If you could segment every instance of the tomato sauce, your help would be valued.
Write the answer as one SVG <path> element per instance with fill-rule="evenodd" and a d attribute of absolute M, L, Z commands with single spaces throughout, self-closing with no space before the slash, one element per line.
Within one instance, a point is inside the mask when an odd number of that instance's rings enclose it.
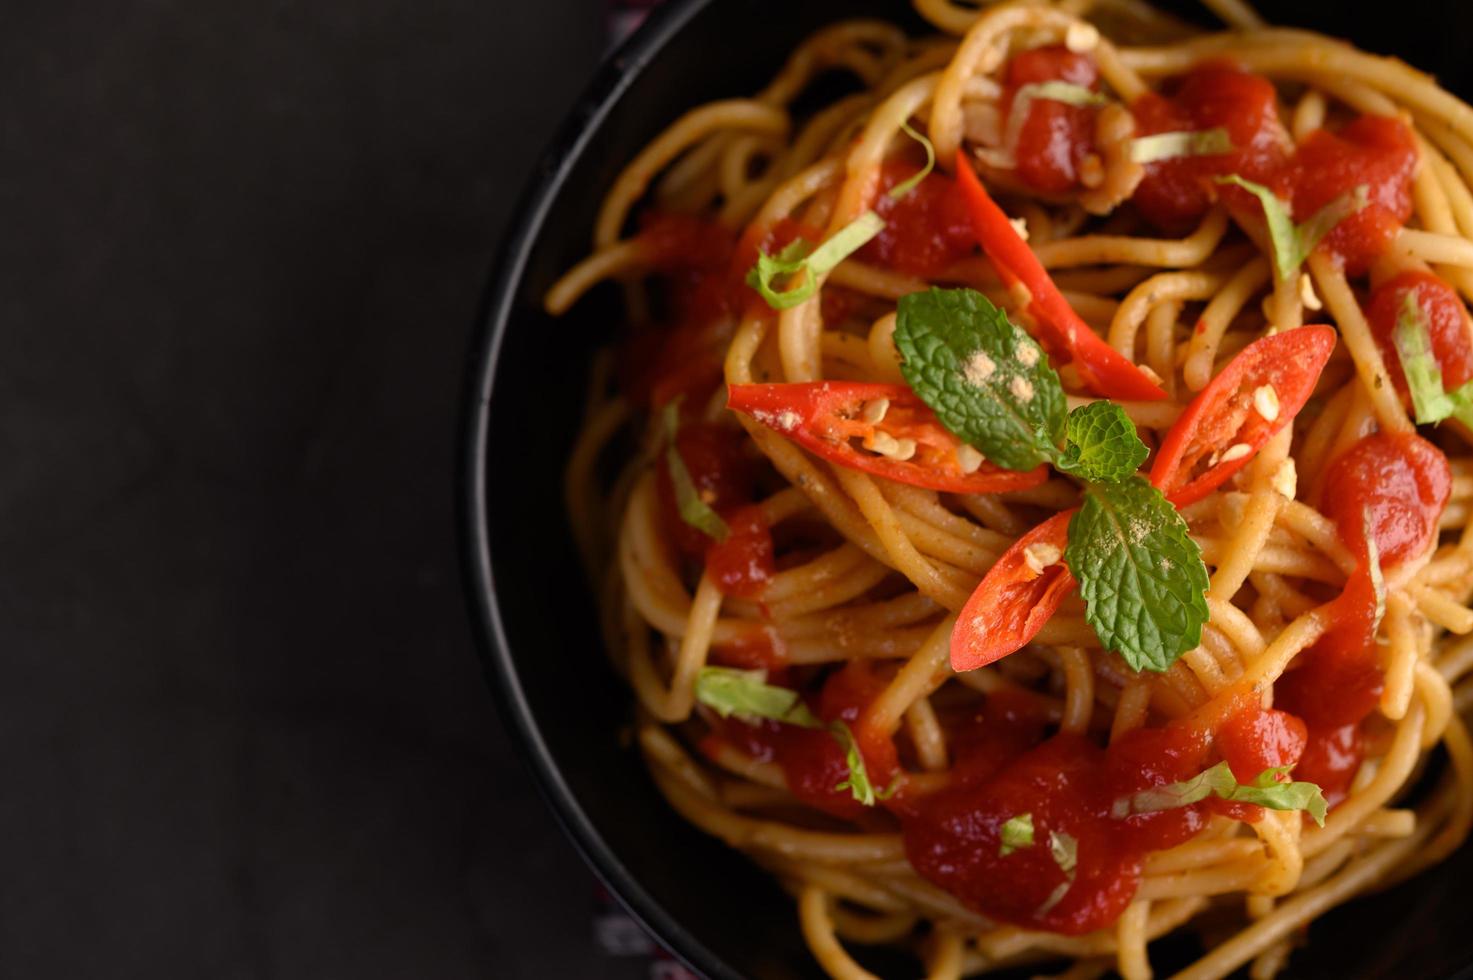
<path fill-rule="evenodd" d="M 697 493 L 706 504 L 721 515 L 732 514 L 751 502 L 755 483 L 756 467 L 745 451 L 743 431 L 731 426 L 686 421 L 681 424 L 675 439 L 675 447 L 689 475 Z M 657 468 L 656 488 L 666 540 L 673 542 L 678 553 L 684 557 L 705 559 L 713 539 L 681 518 L 669 470 L 662 455 Z"/>
<path fill-rule="evenodd" d="M 1077 735 L 1059 734 L 1030 748 L 1018 744 L 1019 732 L 1041 733 L 1038 716 L 1025 701 L 990 699 L 973 725 L 957 734 L 958 780 L 932 797 L 904 800 L 893 808 L 901 814 L 907 855 L 921 874 L 983 914 L 1020 925 L 1076 935 L 1110 925 L 1134 898 L 1146 854 L 1182 843 L 1201 831 L 1214 812 L 1256 820 L 1259 808 L 1212 799 L 1186 806 L 1120 818 L 1111 814 L 1117 800 L 1140 790 L 1187 779 L 1209 766 L 1215 750 L 1227 759 L 1240 779 L 1251 780 L 1265 769 L 1295 764 L 1306 744 L 1303 723 L 1281 711 L 1265 711 L 1245 695 L 1238 710 L 1215 730 L 1192 718 L 1130 732 L 1105 749 Z M 1002 824 L 1024 812 L 1032 815 L 1035 845 L 1000 854 Z M 1071 878 L 1057 863 L 1047 844 L 1052 834 L 1068 835 L 1077 842 L 1077 866 Z"/>
<path fill-rule="evenodd" d="M 1362 739 L 1358 722 L 1333 727 L 1315 726 L 1312 730 L 1304 751 L 1294 771 L 1294 778 L 1318 784 L 1329 806 L 1334 807 L 1347 796 L 1353 779 L 1363 760 Z"/>
<path fill-rule="evenodd" d="M 1289 136 L 1278 114 L 1276 89 L 1269 80 L 1226 63 L 1208 63 L 1184 76 L 1170 95 L 1147 93 L 1131 106 L 1139 135 L 1224 129 L 1234 149 L 1222 154 L 1178 157 L 1146 164 L 1144 176 L 1132 199 L 1147 220 L 1164 229 L 1180 231 L 1202 216 L 1219 196 L 1234 192 L 1246 196 L 1245 204 L 1256 201 L 1238 188 L 1221 188 L 1213 182 L 1216 177 L 1234 173 L 1261 184 L 1281 167 L 1292 149 Z"/>
<path fill-rule="evenodd" d="M 1386 250 L 1412 212 L 1411 184 L 1419 156 L 1411 131 L 1399 119 L 1362 115 L 1335 134 L 1325 130 L 1315 131 L 1300 145 L 1290 163 L 1270 183 L 1282 197 L 1292 202 L 1293 219 L 1304 222 L 1325 206 L 1364 185 L 1369 202 L 1363 209 L 1339 222 L 1319 246 L 1341 259 L 1348 274 L 1362 274 L 1373 260 Z"/>
<path fill-rule="evenodd" d="M 1383 282 L 1375 288 L 1366 307 L 1366 315 L 1381 354 L 1388 367 L 1392 382 L 1405 404 L 1410 405 L 1408 388 L 1394 340 L 1394 332 L 1407 296 L 1412 295 L 1428 330 L 1431 352 L 1441 368 L 1444 388 L 1450 392 L 1473 378 L 1473 345 L 1465 307 L 1452 287 L 1431 272 L 1407 270 Z"/>
<path fill-rule="evenodd" d="M 1276 90 L 1270 81 L 1231 65 L 1219 63 L 1201 66 L 1184 76 L 1170 95 L 1148 93 L 1131 105 L 1139 135 L 1178 131 L 1196 132 L 1220 128 L 1226 131 L 1233 148 L 1228 153 L 1178 157 L 1150 163 L 1131 200 L 1150 222 L 1168 231 L 1183 231 L 1218 199 L 1244 224 L 1262 225 L 1262 204 L 1244 188 L 1216 184 L 1217 177 L 1233 174 L 1268 187 L 1289 204 L 1294 221 L 1303 222 L 1330 203 L 1365 186 L 1368 205 L 1340 221 L 1320 245 L 1341 261 L 1349 274 L 1360 274 L 1387 248 L 1412 210 L 1411 184 L 1418 158 L 1414 138 L 1405 123 L 1389 117 L 1361 116 L 1336 132 L 1319 129 L 1294 148 L 1279 116 Z"/>
<path fill-rule="evenodd" d="M 1414 434 L 1381 434 L 1366 436 L 1333 461 L 1327 471 L 1324 485 L 1335 488 L 1322 503 L 1324 513 L 1335 521 L 1342 541 L 1354 552 L 1362 553 L 1368 531 L 1375 539 L 1381 565 L 1386 568 L 1422 553 L 1435 539 L 1437 525 L 1451 492 L 1451 471 L 1445 455 L 1431 443 Z"/>
<path fill-rule="evenodd" d="M 1034 99 L 1029 103 L 1028 114 L 1018 132 L 1015 173 L 1025 185 L 1045 193 L 1063 193 L 1079 185 L 1080 167 L 1085 157 L 1094 152 L 1094 130 L 1097 107 L 1076 106 L 1049 99 Z M 1003 103 L 1012 108 L 1018 90 L 1024 85 L 1053 81 L 1061 81 L 1092 90 L 1099 88 L 1098 69 L 1090 56 L 1069 51 L 1064 45 L 1052 45 L 1024 51 L 1012 57 L 1006 69 Z"/>
<path fill-rule="evenodd" d="M 776 571 L 774 544 L 770 528 L 759 506 L 743 506 L 725 516 L 730 531 L 725 540 L 710 545 L 706 551 L 706 569 L 723 594 L 743 598 L 754 599 L 760 597 Z"/>
<path fill-rule="evenodd" d="M 897 198 L 887 192 L 910 178 L 918 171 L 916 165 L 899 161 L 889 161 L 882 166 L 879 194 L 874 205 L 875 211 L 886 223 L 885 228 L 856 254 L 860 260 L 923 277 L 935 277 L 954 263 L 975 252 L 976 239 L 969 212 L 952 179 L 934 171 L 907 193 Z"/>
<path fill-rule="evenodd" d="M 1438 522 L 1451 492 L 1451 472 L 1445 456 L 1426 440 L 1410 433 L 1368 435 L 1334 460 L 1326 475 L 1326 485 L 1335 488 L 1321 506 L 1336 522 L 1340 538 L 1362 560 L 1333 606 L 1326 634 L 1300 656 L 1276 685 L 1276 704 L 1302 717 L 1309 726 L 1308 741 L 1296 778 L 1318 783 L 1332 805 L 1344 797 L 1362 758 L 1360 723 L 1375 710 L 1385 684 L 1376 640 L 1383 600 L 1369 564 L 1368 538 L 1375 541 L 1381 567 L 1389 567 L 1425 552 L 1435 541 Z"/>
<path fill-rule="evenodd" d="M 864 818 L 869 808 L 857 801 L 849 789 L 836 789 L 850 774 L 845 751 L 830 730 L 798 727 L 765 720 L 753 724 L 732 718 L 717 722 L 713 737 L 728 743 L 757 761 L 775 762 L 782 768 L 789 790 L 803 803 L 844 819 Z M 884 790 L 898 771 L 898 756 L 892 740 L 867 730 L 859 721 L 862 711 L 885 689 L 890 677 L 867 661 L 854 661 L 829 674 L 816 696 L 807 699 L 812 712 L 825 723 L 845 722 L 853 733 L 864 759 L 868 775 L 877 792 Z"/>
<path fill-rule="evenodd" d="M 763 624 L 734 641 L 713 646 L 709 658 L 715 664 L 741 669 L 763 669 L 771 671 L 783 668 L 787 663 L 786 651 L 780 636 L 772 626 Z"/>
<path fill-rule="evenodd" d="M 637 325 L 621 352 L 620 368 L 624 390 L 638 403 L 657 407 L 681 396 L 697 402 L 714 390 L 721 377 L 721 359 L 733 332 L 731 312 L 741 299 L 730 276 L 736 247 L 736 233 L 714 221 L 681 214 L 653 212 L 644 216 L 639 237 L 647 263 L 662 282 L 661 298 L 664 305 L 658 324 Z"/>

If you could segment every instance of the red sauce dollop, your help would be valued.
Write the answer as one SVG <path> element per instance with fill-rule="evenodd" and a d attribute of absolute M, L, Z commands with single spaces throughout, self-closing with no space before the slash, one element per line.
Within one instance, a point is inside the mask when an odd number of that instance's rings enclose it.
<path fill-rule="evenodd" d="M 1394 331 L 1407 295 L 1414 295 L 1428 329 L 1432 353 L 1441 369 L 1445 389 L 1451 391 L 1473 378 L 1473 349 L 1464 305 L 1452 287 L 1431 272 L 1407 270 L 1377 285 L 1365 309 L 1371 329 L 1396 389 L 1405 403 L 1410 404 L 1407 384 L 1394 341 Z"/>
<path fill-rule="evenodd" d="M 1278 114 L 1276 89 L 1269 80 L 1229 64 L 1209 63 L 1186 74 L 1169 97 L 1147 92 L 1131 106 L 1139 135 L 1225 128 L 1234 149 L 1226 154 L 1179 157 L 1145 164 L 1145 174 L 1132 199 L 1147 220 L 1164 229 L 1180 230 L 1202 216 L 1226 188 L 1219 188 L 1212 178 L 1234 173 L 1260 183 L 1277 171 L 1289 154 L 1291 142 Z"/>
<path fill-rule="evenodd" d="M 730 531 L 725 540 L 710 545 L 706 552 L 706 568 L 723 594 L 750 599 L 759 597 L 775 573 L 774 544 L 770 528 L 760 508 L 754 505 L 742 507 L 724 516 Z"/>
<path fill-rule="evenodd" d="M 1330 464 L 1325 485 L 1333 488 L 1322 507 L 1336 521 L 1340 537 L 1362 561 L 1335 602 L 1326 633 L 1298 658 L 1276 685 L 1276 704 L 1302 717 L 1309 724 L 1309 741 L 1295 778 L 1318 783 L 1332 805 L 1343 798 L 1361 761 L 1360 722 L 1375 710 L 1385 684 L 1376 639 L 1381 604 L 1368 562 L 1367 534 L 1375 541 L 1381 565 L 1386 568 L 1423 553 L 1434 542 L 1441 514 L 1451 492 L 1451 471 L 1445 456 L 1436 447 L 1412 433 L 1395 435 L 1378 433 L 1362 439 Z"/>
<path fill-rule="evenodd" d="M 1370 575 L 1359 571 L 1351 576 L 1341 596 L 1336 600 L 1330 625 L 1323 636 L 1309 649 L 1305 651 L 1275 685 L 1275 704 L 1303 718 L 1311 726 L 1311 742 L 1323 737 L 1325 731 L 1360 722 L 1375 709 L 1383 688 L 1383 674 L 1375 642 L 1378 602 Z"/>
<path fill-rule="evenodd" d="M 1016 174 L 1025 185 L 1046 193 L 1063 193 L 1079 183 L 1079 167 L 1084 158 L 1093 151 L 1096 107 L 1076 106 L 1048 99 L 1033 99 L 1020 132 L 1016 153 Z M 1011 108 L 1018 89 L 1027 84 L 1051 81 L 1062 81 L 1093 90 L 1098 88 L 1098 70 L 1090 56 L 1070 51 L 1060 44 L 1023 51 L 1013 57 L 1007 66 L 1003 102 Z"/>
<path fill-rule="evenodd" d="M 1369 205 L 1339 222 L 1320 245 L 1341 260 L 1350 275 L 1362 272 L 1384 251 L 1412 211 L 1411 183 L 1418 159 L 1414 138 L 1406 125 L 1393 117 L 1362 116 L 1335 133 L 1320 129 L 1294 149 L 1279 116 L 1275 87 L 1266 79 L 1228 64 L 1207 64 L 1185 75 L 1169 97 L 1148 92 L 1131 107 L 1140 134 L 1225 128 L 1234 149 L 1223 154 L 1180 157 L 1146 164 L 1146 172 L 1132 199 L 1150 222 L 1169 231 L 1183 230 L 1220 198 L 1243 224 L 1262 224 L 1262 205 L 1242 187 L 1217 185 L 1214 178 L 1234 174 L 1268 187 L 1289 203 L 1294 220 L 1302 223 L 1327 204 L 1365 184 Z"/>
<path fill-rule="evenodd" d="M 885 228 L 858 252 L 861 260 L 923 277 L 934 277 L 975 250 L 976 238 L 964 198 L 955 190 L 955 183 L 951 178 L 934 171 L 911 190 L 897 198 L 887 191 L 912 177 L 917 171 L 915 164 L 889 160 L 881 169 L 880 193 L 875 200 L 874 209 L 886 223 Z"/>
<path fill-rule="evenodd" d="M 1332 462 L 1326 474 L 1325 485 L 1333 489 L 1323 501 L 1324 514 L 1336 521 L 1341 539 L 1353 552 L 1362 552 L 1367 529 L 1374 537 L 1382 567 L 1389 567 L 1425 551 L 1435 537 L 1437 525 L 1451 492 L 1451 471 L 1445 455 L 1437 447 L 1413 433 L 1395 434 L 1378 433 L 1361 439 Z"/>
<path fill-rule="evenodd" d="M 1352 723 L 1334 727 L 1317 726 L 1311 729 L 1309 741 L 1294 771 L 1294 777 L 1298 780 L 1312 782 L 1319 786 L 1330 807 L 1334 807 L 1346 797 L 1354 777 L 1362 762 L 1363 754 L 1359 723 Z"/>
<path fill-rule="evenodd" d="M 721 378 L 721 360 L 733 331 L 731 313 L 742 299 L 731 277 L 737 238 L 733 231 L 712 220 L 674 213 L 652 212 L 644 215 L 639 236 L 648 263 L 662 281 L 663 314 L 658 324 L 637 326 L 622 348 L 620 366 L 624 390 L 639 404 L 658 406 L 683 395 L 697 402 L 714 390 Z"/>
<path fill-rule="evenodd" d="M 1282 711 L 1264 711 L 1246 697 L 1242 705 L 1216 732 L 1191 719 L 1129 732 L 1105 750 L 1081 736 L 1059 734 L 1030 749 L 1014 742 L 1017 731 L 1038 731 L 1026 709 L 1007 704 L 979 715 L 979 724 L 995 729 L 962 735 L 958 746 L 984 744 L 994 755 L 985 762 L 971 761 L 958 748 L 958 769 L 967 775 L 931 797 L 904 800 L 899 806 L 908 858 L 922 875 L 983 914 L 1020 925 L 1076 935 L 1107 926 L 1117 918 L 1135 895 L 1145 854 L 1187 841 L 1202 829 L 1213 812 L 1255 820 L 1258 808 L 1211 799 L 1187 806 L 1118 818 L 1110 814 L 1115 801 L 1136 791 L 1193 777 L 1209 765 L 1214 745 L 1241 778 L 1252 779 L 1265 769 L 1294 764 L 1305 746 L 1304 725 Z M 1048 848 L 1050 834 L 1067 834 L 1077 842 L 1077 871 L 1060 899 L 1048 906 L 1056 890 L 1069 879 Z M 1035 846 L 1001 855 L 1001 826 L 1022 813 L 1032 814 Z"/>
<path fill-rule="evenodd" d="M 1348 274 L 1360 274 L 1388 247 L 1412 211 L 1411 184 L 1419 156 L 1409 127 L 1396 118 L 1363 115 L 1334 134 L 1324 129 L 1314 132 L 1299 146 L 1290 165 L 1271 182 L 1281 196 L 1291 201 L 1294 219 L 1302 222 L 1336 199 L 1365 184 L 1369 202 L 1361 211 L 1340 221 L 1320 245 L 1342 260 Z"/>
<path fill-rule="evenodd" d="M 744 431 L 734 427 L 686 420 L 680 425 L 675 442 L 675 447 L 689 474 L 696 491 L 708 505 L 720 515 L 732 513 L 751 502 L 755 478 L 755 466 L 744 450 Z M 705 558 L 713 539 L 683 520 L 680 515 L 666 460 L 662 454 L 658 461 L 656 486 L 666 539 L 673 542 L 680 555 L 691 558 Z"/>
<path fill-rule="evenodd" d="M 854 799 L 850 789 L 835 789 L 850 776 L 845 753 L 829 729 L 812 729 L 766 721 L 752 725 L 734 718 L 717 723 L 715 735 L 758 761 L 775 761 L 783 770 L 789 790 L 803 803 L 845 819 L 861 819 L 869 809 Z M 809 707 L 823 722 L 843 721 L 849 725 L 865 761 L 867 772 L 877 791 L 885 789 L 898 770 L 898 757 L 892 740 L 867 730 L 859 721 L 863 710 L 883 691 L 891 678 L 867 661 L 852 661 L 828 676 L 816 698 L 809 698 Z"/>

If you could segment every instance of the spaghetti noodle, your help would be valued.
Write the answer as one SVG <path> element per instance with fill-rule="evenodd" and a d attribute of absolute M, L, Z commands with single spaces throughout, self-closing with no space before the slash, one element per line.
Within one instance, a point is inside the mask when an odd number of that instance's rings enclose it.
<path fill-rule="evenodd" d="M 567 469 L 567 500 L 585 559 L 602 592 L 606 643 L 638 698 L 637 740 L 657 787 L 685 818 L 768 868 L 794 896 L 803 937 L 826 972 L 842 980 L 870 977 L 853 950 L 878 943 L 912 949 L 932 979 L 1065 960 L 1060 977 L 1151 976 L 1150 943 L 1173 930 L 1201 930 L 1206 952 L 1178 977 L 1274 976 L 1316 915 L 1442 860 L 1473 824 L 1473 744 L 1460 714 L 1473 702 L 1473 459 L 1466 420 L 1473 420 L 1473 110 L 1414 69 L 1314 33 L 1268 27 L 1241 0 L 1206 0 L 1232 31 L 1206 34 L 1136 0 L 915 1 L 938 34 L 916 39 L 881 21 L 838 22 L 806 40 L 762 92 L 690 110 L 636 157 L 608 190 L 589 254 L 548 292 L 546 309 L 558 315 L 601 282 L 622 288 L 630 335 L 596 362 L 584 429 Z M 817 77 L 848 75 L 853 91 L 800 119 L 793 107 Z"/>

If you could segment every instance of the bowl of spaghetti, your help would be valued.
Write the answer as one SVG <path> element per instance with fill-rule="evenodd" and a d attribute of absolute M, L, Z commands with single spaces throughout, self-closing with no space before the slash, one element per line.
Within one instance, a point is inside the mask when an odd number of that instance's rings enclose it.
<path fill-rule="evenodd" d="M 494 688 L 554 812 L 604 881 L 672 951 L 709 977 L 1228 976 L 1451 977 L 1473 965 L 1463 842 L 1473 821 L 1473 532 L 1473 116 L 1450 42 L 1473 16 L 1453 2 L 1426 4 L 1422 20 L 1326 3 L 1272 4 L 1296 26 L 1274 26 L 1239 0 L 1152 5 L 1136 0 L 807 3 L 772 9 L 736 0 L 692 0 L 663 9 L 611 59 L 544 159 L 494 275 L 470 385 L 463 497 L 468 577 Z"/>

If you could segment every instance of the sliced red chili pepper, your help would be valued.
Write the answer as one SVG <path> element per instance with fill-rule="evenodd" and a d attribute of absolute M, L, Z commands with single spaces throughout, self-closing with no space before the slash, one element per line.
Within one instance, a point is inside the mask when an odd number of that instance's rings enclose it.
<path fill-rule="evenodd" d="M 1310 325 L 1259 339 L 1246 347 L 1201 391 L 1168 431 L 1152 466 L 1150 479 L 1179 508 L 1201 499 L 1249 463 L 1266 442 L 1294 418 L 1311 395 L 1337 341 L 1334 330 L 1324 325 Z M 1194 477 L 1193 473 L 1205 457 L 1208 467 Z M 1267 387 L 1272 393 L 1254 397 L 1258 389 Z M 1262 407 L 1268 407 L 1271 418 L 1263 416 Z"/>
<path fill-rule="evenodd" d="M 1252 460 L 1265 443 L 1295 417 L 1311 394 L 1337 340 L 1333 329 L 1323 326 L 1308 326 L 1257 340 L 1238 354 L 1189 406 L 1167 434 L 1151 472 L 1151 480 L 1177 508 L 1199 500 Z M 1042 544 L 1043 551 L 1034 550 L 1032 565 L 1053 557 L 1050 546 L 1064 551 L 1071 510 L 1054 516 L 1018 540 L 990 569 L 961 612 L 951 640 L 951 663 L 958 672 L 986 665 L 1023 647 L 1040 631 L 1077 583 L 1061 560 L 1036 572 L 1028 560 L 1027 549 Z M 1199 461 L 1213 452 L 1223 453 L 1240 444 L 1247 447 L 1213 463 L 1194 479 L 1190 475 Z M 1266 384 L 1274 389 L 1274 396 L 1260 396 L 1274 418 L 1266 420 L 1255 403 L 1255 391 Z"/>
<path fill-rule="evenodd" d="M 1017 283 L 1026 288 L 1030 296 L 1029 311 L 1037 325 L 1038 338 L 1056 360 L 1072 362 L 1092 391 L 1102 396 L 1122 400 L 1154 401 L 1167 398 L 1167 393 L 1130 360 L 1110 346 L 1089 327 L 1069 305 L 1048 274 L 1002 210 L 989 196 L 962 149 L 957 157 L 958 184 L 972 214 L 974 229 L 983 249 L 1008 287 Z"/>
<path fill-rule="evenodd" d="M 1054 515 L 1016 541 L 991 568 L 960 613 L 951 637 L 950 658 L 953 670 L 966 671 L 985 666 L 1021 648 L 1036 636 L 1077 583 L 1061 557 L 1068 542 L 1068 526 L 1076 508 Z"/>
<path fill-rule="evenodd" d="M 929 407 L 907 386 L 837 381 L 799 383 L 729 385 L 728 407 L 751 417 L 821 457 L 839 465 L 871 473 L 899 482 L 944 492 L 967 493 L 992 493 L 1036 487 L 1048 477 L 1045 466 L 1022 472 L 1004 469 L 985 461 L 969 473 L 958 454 L 971 455 L 960 440 L 941 425 Z M 867 421 L 864 416 L 867 406 L 877 421 Z M 859 448 L 864 444 L 877 447 L 875 453 Z M 887 400 L 888 406 L 880 417 L 878 406 Z"/>

